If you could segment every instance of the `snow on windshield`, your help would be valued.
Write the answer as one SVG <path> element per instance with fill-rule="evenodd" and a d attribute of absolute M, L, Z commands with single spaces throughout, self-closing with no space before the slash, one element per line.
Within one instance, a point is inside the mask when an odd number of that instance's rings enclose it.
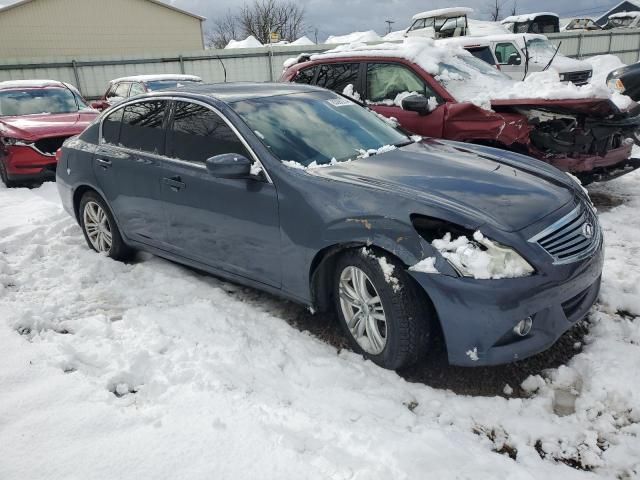
<path fill-rule="evenodd" d="M 453 45 L 436 44 L 430 38 L 408 37 L 402 44 L 392 43 L 385 43 L 373 45 L 359 44 L 343 45 L 324 53 L 313 55 L 311 59 L 347 58 L 356 56 L 385 57 L 401 58 L 411 61 L 436 78 L 458 102 L 469 102 L 486 109 L 491 109 L 491 100 L 510 99 L 582 99 L 593 98 L 610 99 L 622 109 L 628 104 L 627 97 L 621 98 L 612 94 L 609 90 L 599 85 L 587 85 L 579 87 L 572 84 L 561 83 L 557 72 L 553 71 L 537 72 L 529 74 L 525 81 L 514 81 L 489 65 L 476 58 L 460 47 Z"/>

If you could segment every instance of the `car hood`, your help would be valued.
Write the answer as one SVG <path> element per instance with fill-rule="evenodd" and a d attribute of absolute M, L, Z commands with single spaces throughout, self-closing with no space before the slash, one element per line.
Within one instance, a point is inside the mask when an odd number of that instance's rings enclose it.
<path fill-rule="evenodd" d="M 637 106 L 636 102 L 631 102 L 629 107 L 624 110 L 619 109 L 611 100 L 602 98 L 580 99 L 549 99 L 523 98 L 521 99 L 505 99 L 491 100 L 492 108 L 509 107 L 521 107 L 538 108 L 565 113 L 584 114 L 593 117 L 606 117 L 628 112 L 634 112 Z"/>
<path fill-rule="evenodd" d="M 41 138 L 61 136 L 72 136 L 80 133 L 96 118 L 99 113 L 93 110 L 59 114 L 46 114 L 0 117 L 0 135 L 7 137 L 13 137 L 26 140 L 36 140 Z"/>
<path fill-rule="evenodd" d="M 592 71 L 592 66 L 587 62 L 570 58 L 560 54 L 558 54 L 553 60 L 553 61 L 549 67 L 561 73 L 565 73 L 589 71 Z M 534 57 L 532 59 L 532 63 L 535 63 L 539 66 L 543 67 L 547 65 L 551 59 L 551 57 Z"/>
<path fill-rule="evenodd" d="M 438 206 L 456 210 L 478 226 L 488 222 L 502 231 L 517 231 L 530 225 L 563 206 L 574 198 L 575 192 L 568 177 L 564 179 L 560 172 L 556 173 L 546 165 L 536 165 L 538 161 L 531 159 L 531 166 L 504 156 L 487 154 L 464 148 L 461 144 L 429 140 L 381 154 L 349 162 L 345 162 L 324 168 L 306 169 L 309 173 L 332 180 L 376 188 L 424 202 L 431 206 Z"/>

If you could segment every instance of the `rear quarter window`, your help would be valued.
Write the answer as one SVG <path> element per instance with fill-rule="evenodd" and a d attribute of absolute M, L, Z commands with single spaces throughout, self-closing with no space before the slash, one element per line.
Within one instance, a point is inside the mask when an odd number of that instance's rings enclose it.
<path fill-rule="evenodd" d="M 336 63 L 334 64 L 324 64 L 319 66 L 317 76 L 316 85 L 337 92 L 342 93 L 347 85 L 357 85 L 359 67 L 359 63 Z"/>
<path fill-rule="evenodd" d="M 293 80 L 295 83 L 306 84 L 312 84 L 315 76 L 316 67 L 310 67 L 298 71 Z"/>

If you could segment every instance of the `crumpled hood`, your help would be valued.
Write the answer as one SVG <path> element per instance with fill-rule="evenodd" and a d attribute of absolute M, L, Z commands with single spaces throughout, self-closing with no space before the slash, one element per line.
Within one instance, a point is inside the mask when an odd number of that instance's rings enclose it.
<path fill-rule="evenodd" d="M 11 137 L 33 141 L 41 138 L 61 136 L 72 136 L 81 133 L 97 116 L 99 112 L 91 110 L 86 111 L 58 114 L 48 114 L 17 116 L 10 116 L 0 117 L 0 135 L 7 137 Z"/>
<path fill-rule="evenodd" d="M 620 114 L 621 110 L 609 99 L 602 98 L 580 99 L 554 99 L 520 98 L 512 99 L 499 99 L 491 100 L 491 104 L 492 108 L 507 107 L 523 107 L 538 108 L 565 113 L 584 114 L 593 117 L 606 117 L 612 115 Z M 631 102 L 630 106 L 622 112 L 634 113 L 637 109 L 637 103 Z"/>
<path fill-rule="evenodd" d="M 493 155 L 464 148 L 464 144 L 442 141 L 429 140 L 415 144 L 371 157 L 322 168 L 308 169 L 309 173 L 329 179 L 376 188 L 424 202 L 432 206 L 438 205 L 459 210 L 462 214 L 479 225 L 489 222 L 496 228 L 506 231 L 516 231 L 526 227 L 563 206 L 574 198 L 575 192 L 571 184 L 572 180 L 548 166 L 532 159 L 532 165 L 524 165 L 517 160 L 499 154 Z"/>

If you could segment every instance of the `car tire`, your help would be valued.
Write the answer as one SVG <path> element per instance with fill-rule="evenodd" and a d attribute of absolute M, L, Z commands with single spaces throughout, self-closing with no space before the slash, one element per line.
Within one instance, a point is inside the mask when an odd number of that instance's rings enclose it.
<path fill-rule="evenodd" d="M 333 295 L 339 320 L 354 350 L 384 368 L 395 370 L 414 364 L 427 352 L 430 334 L 430 327 L 434 314 L 426 297 L 405 270 L 404 266 L 394 258 L 379 251 L 367 247 L 347 251 L 337 260 L 333 286 Z"/>
<path fill-rule="evenodd" d="M 0 178 L 7 188 L 11 188 L 16 186 L 16 182 L 8 179 L 8 174 L 4 160 L 0 159 Z"/>
<path fill-rule="evenodd" d="M 105 201 L 95 192 L 90 191 L 83 195 L 80 202 L 79 209 L 79 222 L 88 245 L 92 249 L 98 253 L 102 253 L 116 260 L 126 260 L 132 255 L 133 250 L 125 244 L 120 233 L 112 213 Z"/>

